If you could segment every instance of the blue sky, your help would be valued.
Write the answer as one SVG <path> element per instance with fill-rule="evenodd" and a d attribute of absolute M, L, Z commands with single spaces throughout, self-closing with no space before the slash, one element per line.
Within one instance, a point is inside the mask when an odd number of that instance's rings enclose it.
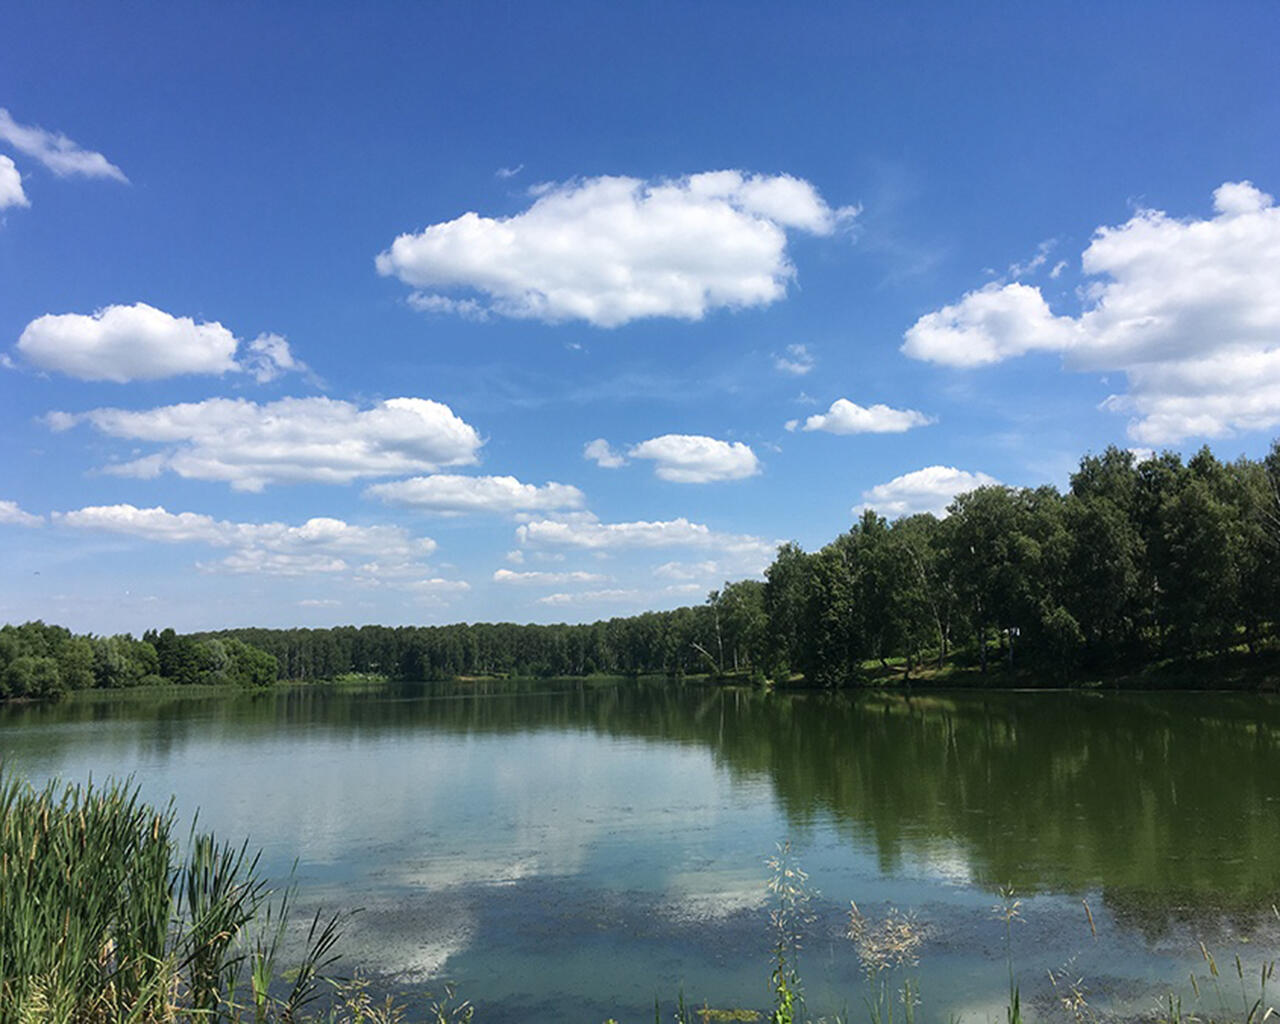
<path fill-rule="evenodd" d="M 10 4 L 0 31 L 0 411 L 8 438 L 0 507 L 0 620 L 42 618 L 85 631 L 468 621 L 577 621 L 701 601 L 718 582 L 758 574 L 779 540 L 821 546 L 870 505 L 889 515 L 944 508 L 951 495 L 983 482 L 1064 486 L 1080 454 L 1107 446 L 1262 455 L 1280 427 L 1280 25 L 1274 4 L 869 5 L 659 4 L 82 5 Z"/>

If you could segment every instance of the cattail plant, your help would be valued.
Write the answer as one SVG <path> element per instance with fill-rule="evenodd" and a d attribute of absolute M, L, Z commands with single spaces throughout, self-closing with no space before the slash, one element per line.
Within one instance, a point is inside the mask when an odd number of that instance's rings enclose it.
<path fill-rule="evenodd" d="M 77 786 L 51 782 L 40 790 L 0 771 L 0 1024 L 144 1024 L 241 1022 L 295 1024 L 302 1008 L 317 996 L 324 971 L 335 962 L 340 918 L 313 918 L 303 959 L 285 996 L 274 995 L 277 953 L 284 935 L 292 891 L 274 894 L 258 871 L 258 858 L 244 845 L 220 844 L 213 835 L 192 832 L 183 859 L 174 838 L 175 812 L 172 803 L 158 810 L 144 803 L 132 783 Z"/>

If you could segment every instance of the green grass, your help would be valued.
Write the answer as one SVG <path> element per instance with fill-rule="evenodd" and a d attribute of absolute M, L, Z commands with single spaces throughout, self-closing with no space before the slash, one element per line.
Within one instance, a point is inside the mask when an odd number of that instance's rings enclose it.
<path fill-rule="evenodd" d="M 905 659 L 869 660 L 861 665 L 859 684 L 876 688 L 895 688 L 908 685 L 920 688 L 1029 688 L 1062 687 L 1090 689 L 1280 691 L 1280 651 L 1269 650 L 1250 653 L 1242 647 L 1222 653 L 1205 653 L 1161 660 L 1134 667 L 1121 665 L 1105 670 L 1082 668 L 1063 678 L 1048 677 L 1043 669 L 1022 662 L 1011 670 L 999 649 L 991 647 L 987 673 L 983 673 L 970 652 L 961 652 L 939 668 L 934 658 L 914 665 L 909 679 L 905 678 Z"/>

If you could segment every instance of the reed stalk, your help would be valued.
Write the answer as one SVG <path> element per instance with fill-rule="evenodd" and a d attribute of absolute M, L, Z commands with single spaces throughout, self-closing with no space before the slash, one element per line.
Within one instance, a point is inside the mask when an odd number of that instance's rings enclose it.
<path fill-rule="evenodd" d="M 292 893 L 274 894 L 259 871 L 258 854 L 191 829 L 187 856 L 181 858 L 174 837 L 176 817 L 172 803 L 158 810 L 144 803 L 132 782 L 77 786 L 51 782 L 39 790 L 0 769 L 0 1024 L 221 1024 L 251 1020 L 258 1024 L 293 1024 L 318 993 L 324 970 L 335 961 L 340 918 L 313 918 L 303 959 L 285 996 L 275 996 L 277 952 L 284 934 Z"/>

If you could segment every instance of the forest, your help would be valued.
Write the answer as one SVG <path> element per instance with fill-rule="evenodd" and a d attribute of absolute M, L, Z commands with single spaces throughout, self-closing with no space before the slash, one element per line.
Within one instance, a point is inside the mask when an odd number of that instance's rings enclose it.
<path fill-rule="evenodd" d="M 995 660 L 1052 682 L 1125 674 L 1156 663 L 1183 663 L 1231 652 L 1257 659 L 1274 652 L 1280 592 L 1280 442 L 1263 459 L 1222 462 L 1206 447 L 1186 462 L 1170 451 L 1144 460 L 1116 447 L 1082 459 L 1065 495 L 1054 488 L 984 487 L 958 496 L 942 519 L 926 513 L 889 521 L 869 510 L 845 533 L 814 553 L 786 543 L 760 581 L 727 582 L 702 605 L 578 625 L 463 624 L 427 627 L 345 627 L 323 630 L 237 630 L 203 636 L 234 637 L 274 654 L 286 679 L 316 679 L 361 671 L 408 679 L 443 679 L 461 676 L 709 673 L 834 686 L 885 679 L 888 668 L 905 678 L 956 665 L 985 674 Z"/>
<path fill-rule="evenodd" d="M 473 676 L 707 675 L 828 687 L 927 678 L 943 683 L 956 670 L 987 680 L 1060 683 L 1121 676 L 1155 665 L 1193 666 L 1203 656 L 1228 655 L 1263 666 L 1275 663 L 1280 585 L 1280 441 L 1263 460 L 1220 461 L 1207 447 L 1185 462 L 1172 451 L 1142 460 L 1116 447 L 1083 458 L 1067 489 L 988 486 L 957 496 L 942 519 L 926 513 L 889 521 L 869 509 L 848 531 L 813 553 L 785 543 L 761 580 L 728 581 L 701 605 L 583 624 L 527 625 L 504 623 L 314 629 L 235 629 L 181 636 L 168 629 L 142 636 L 80 637 L 40 622 L 0 629 L 0 696 L 50 696 L 71 689 L 144 685 L 160 682 L 268 685 L 276 678 L 313 682 L 356 673 L 408 680 L 439 680 Z"/>
<path fill-rule="evenodd" d="M 107 636 L 77 635 L 62 627 L 37 621 L 0 627 L 0 698 L 58 699 L 71 691 L 94 688 L 114 689 L 171 684 L 269 686 L 278 679 L 278 665 L 271 655 L 232 636 L 201 639 L 179 635 L 172 629 L 145 632 L 141 640 L 126 634 Z"/>

